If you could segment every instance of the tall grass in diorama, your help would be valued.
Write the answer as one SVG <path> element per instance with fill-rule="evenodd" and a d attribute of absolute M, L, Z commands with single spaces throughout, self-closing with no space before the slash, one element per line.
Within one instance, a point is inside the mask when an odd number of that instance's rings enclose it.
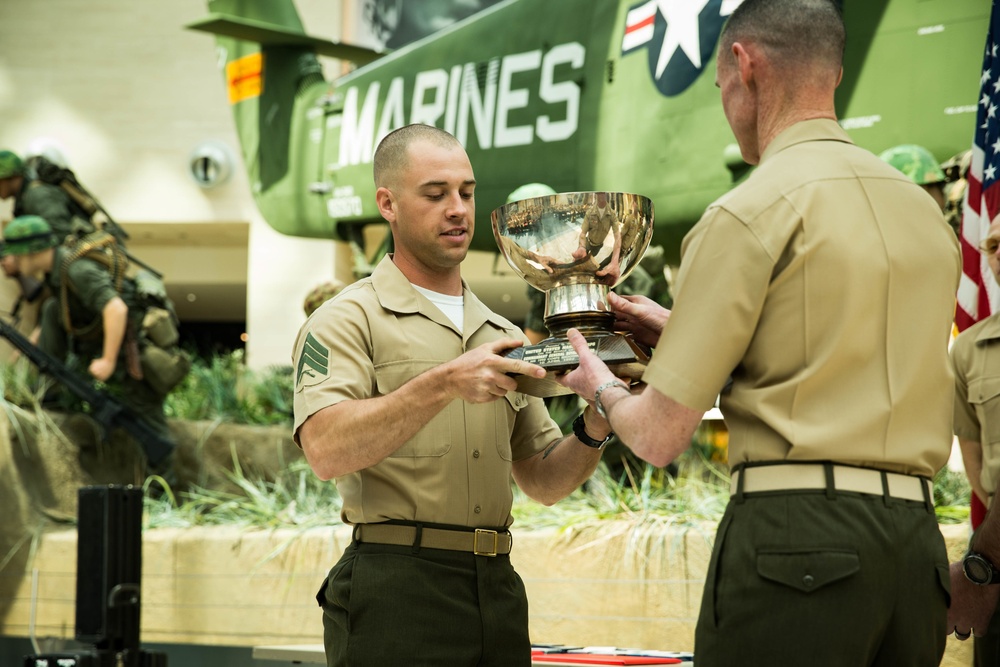
<path fill-rule="evenodd" d="M 570 496 L 549 508 L 532 501 L 515 488 L 514 516 L 519 527 L 572 529 L 612 521 L 631 527 L 689 526 L 718 521 L 728 499 L 728 473 L 724 462 L 725 441 L 709 428 L 696 432 L 691 449 L 668 468 L 656 468 L 639 460 L 620 444 L 609 448 L 596 474 Z M 303 460 L 296 460 L 269 480 L 244 474 L 238 465 L 231 478 L 238 492 L 194 487 L 175 498 L 171 492 L 146 501 L 149 527 L 231 524 L 259 527 L 309 527 L 340 524 L 340 500 L 332 483 L 318 480 Z M 186 380 L 168 397 L 166 409 L 170 419 L 213 420 L 252 425 L 291 425 L 292 375 L 288 367 L 255 371 L 245 366 L 242 350 L 196 362 Z M 13 430 L 19 428 L 18 414 L 32 414 L 43 429 L 51 424 L 39 406 L 39 381 L 33 368 L 23 363 L 4 365 L 0 371 L 4 410 Z M 956 524 L 967 520 L 970 489 L 964 474 L 945 468 L 935 478 L 935 500 L 939 521 Z M 573 396 L 549 400 L 550 413 L 566 433 L 583 404 Z"/>

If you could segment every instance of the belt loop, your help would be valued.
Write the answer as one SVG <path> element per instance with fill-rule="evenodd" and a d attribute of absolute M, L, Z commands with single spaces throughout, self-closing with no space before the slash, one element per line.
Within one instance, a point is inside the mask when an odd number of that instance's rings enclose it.
<path fill-rule="evenodd" d="M 883 492 L 883 497 L 884 503 L 886 507 L 891 507 L 892 505 L 887 474 L 885 471 L 879 471 Z"/>
<path fill-rule="evenodd" d="M 918 477 L 923 493 L 925 501 L 925 506 L 929 514 L 934 514 L 935 512 L 934 503 L 930 491 L 931 481 L 922 477 Z"/>
<path fill-rule="evenodd" d="M 823 462 L 823 467 L 826 485 L 826 496 L 828 500 L 836 500 L 836 489 L 834 473 L 834 465 L 830 462 Z"/>
<path fill-rule="evenodd" d="M 352 529 L 352 541 L 356 543 L 360 543 L 359 537 L 361 524 L 355 524 Z"/>
<path fill-rule="evenodd" d="M 412 545 L 412 552 L 414 555 L 418 555 L 420 551 L 422 539 L 422 523 L 416 523 L 414 527 L 415 529 L 414 541 Z"/>
<path fill-rule="evenodd" d="M 736 503 L 741 504 L 745 502 L 744 493 L 744 488 L 746 469 L 743 464 L 737 464 L 731 473 L 734 475 L 738 475 L 736 491 L 734 497 Z"/>

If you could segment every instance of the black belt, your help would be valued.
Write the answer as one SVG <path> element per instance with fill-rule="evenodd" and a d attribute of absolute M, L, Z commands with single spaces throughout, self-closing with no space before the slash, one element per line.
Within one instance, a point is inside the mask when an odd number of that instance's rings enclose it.
<path fill-rule="evenodd" d="M 374 524 L 357 524 L 354 529 L 354 537 L 358 542 L 367 543 L 421 547 L 466 552 L 486 556 L 506 555 L 510 553 L 512 545 L 512 537 L 509 532 L 484 529 L 457 530 L 419 526 L 376 523 Z"/>

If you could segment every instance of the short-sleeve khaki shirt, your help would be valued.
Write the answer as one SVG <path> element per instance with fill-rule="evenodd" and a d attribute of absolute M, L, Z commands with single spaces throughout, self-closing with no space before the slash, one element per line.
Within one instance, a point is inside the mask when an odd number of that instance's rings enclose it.
<path fill-rule="evenodd" d="M 870 153 L 853 145 L 846 133 L 833 120 L 810 120 L 793 125 L 771 141 L 748 180 L 716 201 L 684 239 L 674 307 L 643 379 L 654 388 L 688 408 L 709 409 L 717 397 L 730 432 L 729 463 L 826 460 L 931 476 L 946 462 L 950 452 L 954 381 L 946 353 L 960 268 L 957 241 L 933 200 L 905 176 Z"/>
<path fill-rule="evenodd" d="M 505 398 L 481 405 L 454 400 L 396 452 L 372 467 L 334 479 L 343 501 L 343 519 L 349 523 L 370 523 L 393 519 L 479 527 L 500 527 L 512 524 L 511 462 L 531 457 L 562 436 L 541 399 L 510 391 Z M 294 429 L 297 442 L 299 426 L 316 411 L 346 400 L 359 400 L 389 394 L 419 374 L 483 344 L 505 337 L 524 339 L 522 331 L 491 311 L 464 284 L 464 331 L 458 331 L 452 322 L 424 296 L 418 293 L 387 256 L 369 278 L 356 282 L 319 308 L 301 328 L 294 348 L 293 366 L 295 370 Z"/>
<path fill-rule="evenodd" d="M 956 378 L 956 387 L 954 417 L 954 431 L 957 436 L 980 443 L 982 447 L 983 463 L 980 479 L 983 488 L 990 496 L 997 492 L 997 479 L 1000 474 L 1000 312 L 974 325 L 959 335 L 952 346 L 951 355 Z"/>

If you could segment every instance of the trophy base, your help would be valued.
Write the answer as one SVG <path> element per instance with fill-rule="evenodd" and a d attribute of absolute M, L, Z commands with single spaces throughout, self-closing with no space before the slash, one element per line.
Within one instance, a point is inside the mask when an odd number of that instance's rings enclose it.
<path fill-rule="evenodd" d="M 541 366 L 548 371 L 544 379 L 523 375 L 516 375 L 518 391 L 534 396 L 543 398 L 574 393 L 555 380 L 557 374 L 577 368 L 580 359 L 566 336 L 555 336 L 546 339 L 537 344 L 514 348 L 504 355 L 508 358 L 523 360 Z M 583 333 L 591 351 L 601 359 L 617 377 L 633 381 L 639 381 L 650 357 L 632 338 L 629 333 Z"/>

